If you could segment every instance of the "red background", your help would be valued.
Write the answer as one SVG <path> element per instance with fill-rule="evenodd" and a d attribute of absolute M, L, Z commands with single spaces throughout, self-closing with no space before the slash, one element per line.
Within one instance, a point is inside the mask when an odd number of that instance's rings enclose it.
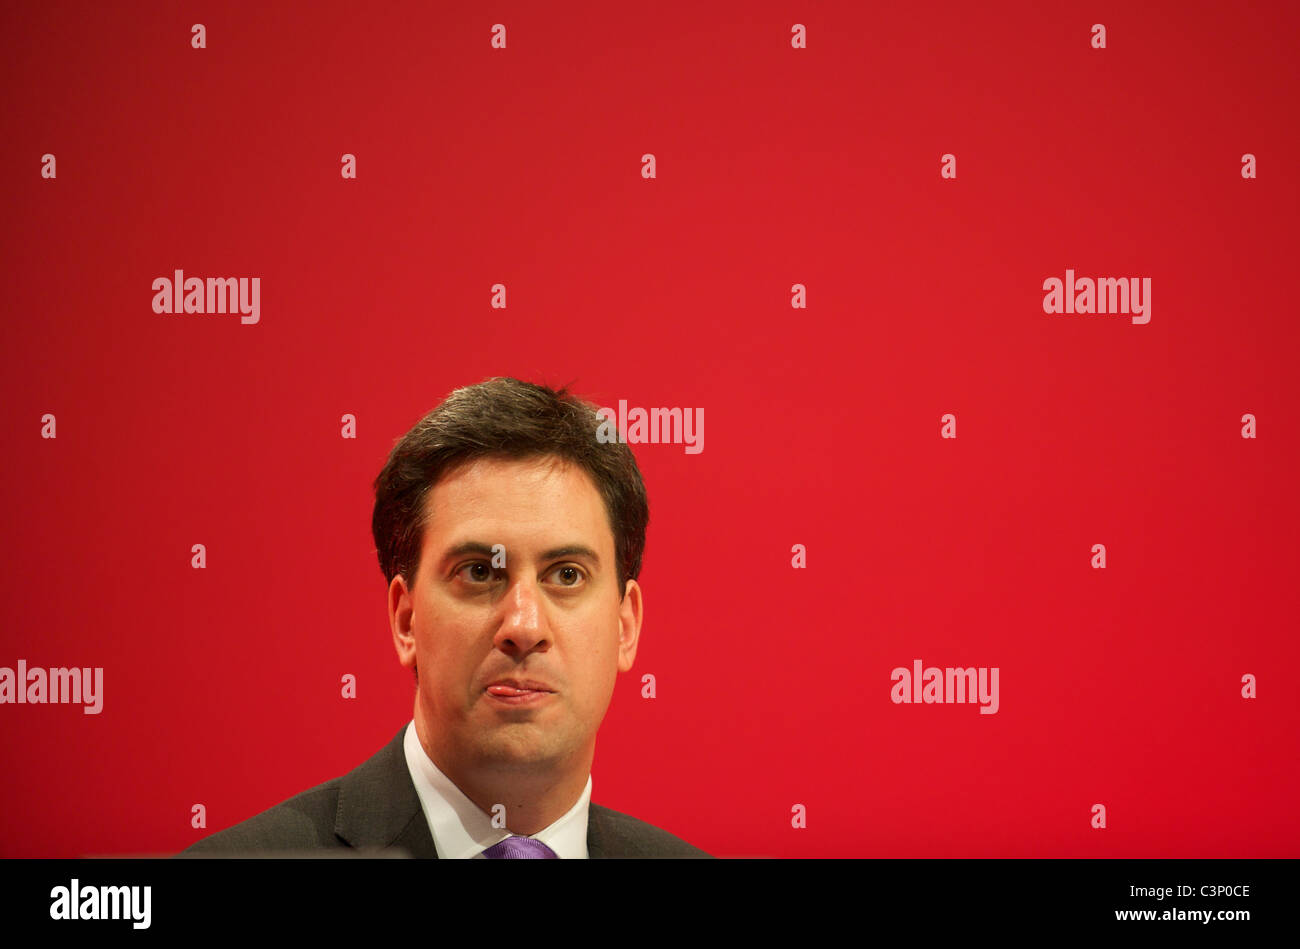
<path fill-rule="evenodd" d="M 169 853 L 361 763 L 410 719 L 413 683 L 394 655 L 370 527 L 371 484 L 394 440 L 453 389 L 498 374 L 571 387 L 599 405 L 704 407 L 705 451 L 635 445 L 651 497 L 641 652 L 621 679 L 598 742 L 592 799 L 659 825 L 719 856 L 1297 857 L 1296 434 L 1297 7 L 1227 3 L 798 4 L 747 1 L 721 4 L 6 4 L 2 31 L 5 306 L 1 387 L 7 511 L 0 666 L 104 666 L 104 713 L 63 705 L 0 705 L 0 853 L 9 857 Z M 261 276 L 261 320 L 152 313 L 152 280 L 180 268 L 189 276 Z M 890 670 L 912 663 L 1000 667 L 1000 709 L 890 703 Z M 1043 313 L 1043 279 L 1082 276 L 1151 276 L 1152 320 Z M 808 310 L 790 309 L 791 284 L 808 285 Z M 358 416 L 358 440 L 339 438 L 342 414 Z M 957 415 L 958 439 L 939 438 L 941 415 Z M 807 25 L 808 49 L 790 48 L 791 24 Z M 208 569 L 190 568 L 191 544 L 207 545 Z M 808 569 L 791 569 L 792 544 L 808 545 Z M 506 24 L 508 49 L 490 48 L 491 24 Z M 358 676 L 358 698 L 339 698 L 342 674 Z M 1258 180 L 1240 177 L 1242 154 L 1258 156 Z M 508 309 L 488 305 L 495 282 L 508 285 Z M 957 180 L 939 177 L 942 154 L 957 155 Z M 43 413 L 57 415 L 58 439 L 39 437 Z M 1242 414 L 1258 417 L 1259 438 L 1240 438 Z M 1242 674 L 1258 676 L 1259 698 L 1240 697 Z M 340 178 L 342 154 L 357 155 L 357 180 Z M 190 48 L 191 24 L 206 24 L 207 49 Z M 208 828 L 190 828 L 192 804 L 207 805 Z M 639 697 L 644 672 L 658 677 L 657 699 Z M 43 153 L 56 154 L 58 179 L 39 176 Z M 1108 48 L 1090 47 L 1092 23 L 1108 27 Z M 1106 544 L 1108 568 L 1090 568 L 1092 544 Z M 1107 805 L 1107 829 L 1090 827 L 1092 804 Z M 657 156 L 657 179 L 640 177 L 642 154 Z M 807 805 L 807 829 L 790 827 L 794 803 Z"/>

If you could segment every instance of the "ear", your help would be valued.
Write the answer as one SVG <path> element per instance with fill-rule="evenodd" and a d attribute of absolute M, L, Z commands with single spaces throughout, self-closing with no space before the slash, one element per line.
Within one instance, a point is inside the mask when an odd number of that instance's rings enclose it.
<path fill-rule="evenodd" d="M 619 608 L 620 629 L 618 659 L 618 668 L 621 673 L 631 670 L 635 658 L 643 616 L 643 606 L 641 589 L 635 580 L 630 579 L 626 581 L 625 593 Z"/>
<path fill-rule="evenodd" d="M 414 599 L 402 575 L 398 574 L 394 578 L 389 588 L 387 600 L 390 623 L 395 647 L 400 664 L 409 669 L 415 668 L 416 658 L 415 636 L 412 629 L 414 608 Z"/>

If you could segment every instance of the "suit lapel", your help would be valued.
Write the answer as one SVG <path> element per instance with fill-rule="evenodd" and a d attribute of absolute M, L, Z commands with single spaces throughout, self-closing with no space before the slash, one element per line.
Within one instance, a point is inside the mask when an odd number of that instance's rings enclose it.
<path fill-rule="evenodd" d="M 416 858 L 437 858 L 437 852 L 405 759 L 404 742 L 405 725 L 392 740 L 374 756 L 340 779 L 340 788 L 334 830 L 337 836 L 355 848 L 399 848 Z"/>
<path fill-rule="evenodd" d="M 611 843 L 609 829 L 601 806 L 591 803 L 588 807 L 587 840 L 588 858 L 593 859 L 605 858 L 608 854 Z"/>

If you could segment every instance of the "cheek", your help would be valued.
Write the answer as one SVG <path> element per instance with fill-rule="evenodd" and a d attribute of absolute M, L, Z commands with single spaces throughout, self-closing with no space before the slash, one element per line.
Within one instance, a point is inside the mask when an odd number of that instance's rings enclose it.
<path fill-rule="evenodd" d="M 593 685 L 592 703 L 605 701 L 612 692 L 617 676 L 617 668 L 619 633 L 618 613 L 604 610 L 599 617 L 593 619 L 593 627 L 601 632 L 589 639 L 589 648 L 585 651 L 584 662 L 585 680 Z"/>
<path fill-rule="evenodd" d="M 464 677 L 464 670 L 476 668 L 485 651 L 482 647 L 483 636 L 475 632 L 477 628 L 472 618 L 453 608 L 430 603 L 418 617 L 417 657 L 421 664 L 434 670 L 435 678 L 451 680 Z M 490 647 L 491 639 L 489 635 L 486 641 Z"/>

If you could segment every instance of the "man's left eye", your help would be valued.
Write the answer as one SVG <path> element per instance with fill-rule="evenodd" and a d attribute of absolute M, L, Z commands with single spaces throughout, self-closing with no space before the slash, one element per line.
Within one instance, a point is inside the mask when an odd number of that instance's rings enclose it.
<path fill-rule="evenodd" d="M 571 566 L 561 566 L 552 571 L 552 576 L 556 577 L 560 586 L 577 586 L 584 578 L 582 572 L 577 567 Z"/>

